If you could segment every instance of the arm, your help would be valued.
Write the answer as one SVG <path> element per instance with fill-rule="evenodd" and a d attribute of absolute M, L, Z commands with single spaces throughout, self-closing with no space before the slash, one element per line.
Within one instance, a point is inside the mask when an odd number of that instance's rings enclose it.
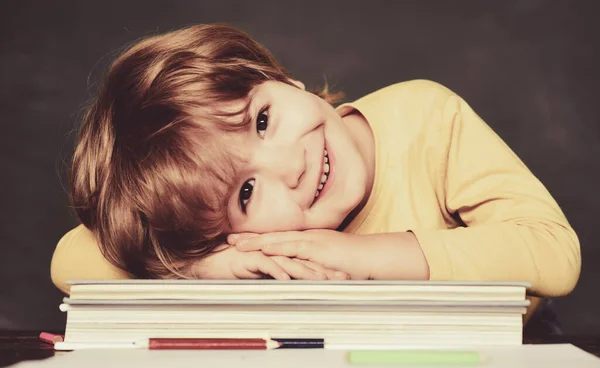
<path fill-rule="evenodd" d="M 86 228 L 81 224 L 63 236 L 59 242 L 54 252 L 51 263 L 51 278 L 55 286 L 66 294 L 69 294 L 68 280 L 83 279 L 102 279 L 106 280 L 115 279 L 127 279 L 132 277 L 129 274 L 113 265 L 103 257 L 96 241 L 91 231 Z"/>
<path fill-rule="evenodd" d="M 448 91 L 449 95 L 438 120 L 429 127 L 429 142 L 437 156 L 428 161 L 433 163 L 430 172 L 441 206 L 451 215 L 458 215 L 467 227 L 445 230 L 413 229 L 429 265 L 431 280 L 504 280 L 527 281 L 532 284 L 531 292 L 545 296 L 558 296 L 567 294 L 573 289 L 578 279 L 581 265 L 579 241 L 558 205 L 546 189 L 502 140 L 481 120 L 465 101 Z"/>
<path fill-rule="evenodd" d="M 264 275 L 269 275 L 277 279 L 288 279 L 292 277 L 299 279 L 314 280 L 325 279 L 347 279 L 347 274 L 339 273 L 311 262 L 291 260 L 285 257 L 268 257 L 259 252 L 252 254 L 240 254 L 233 248 L 228 250 L 211 255 L 204 260 L 192 264 L 193 272 L 190 277 L 195 278 L 218 279 L 260 278 Z M 70 290 L 67 281 L 71 280 L 92 279 L 96 280 L 129 279 L 131 275 L 115 266 L 105 259 L 101 253 L 93 233 L 82 225 L 66 233 L 59 242 L 54 253 L 51 264 L 51 278 L 56 287 L 68 295 Z"/>
<path fill-rule="evenodd" d="M 421 106 L 419 96 L 409 104 L 421 111 L 432 111 L 431 118 L 426 122 L 418 139 L 420 157 L 414 160 L 414 165 L 427 165 L 431 182 L 422 184 L 434 187 L 439 207 L 449 217 L 458 218 L 467 226 L 450 229 L 412 229 L 408 232 L 361 235 L 339 233 L 331 230 L 319 230 L 266 234 L 258 237 L 229 241 L 243 251 L 261 250 L 269 255 L 280 255 L 308 260 L 349 273 L 353 278 L 503 281 L 526 281 L 532 284 L 531 293 L 546 296 L 565 295 L 573 289 L 579 276 L 581 259 L 578 239 L 557 204 L 545 188 L 510 149 L 471 109 L 464 101 L 447 89 L 431 82 L 420 83 L 433 97 L 424 100 L 436 102 L 428 106 Z"/>

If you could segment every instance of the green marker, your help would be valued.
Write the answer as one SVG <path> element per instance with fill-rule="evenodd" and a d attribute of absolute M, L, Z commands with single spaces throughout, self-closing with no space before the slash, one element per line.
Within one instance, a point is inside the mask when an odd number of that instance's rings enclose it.
<path fill-rule="evenodd" d="M 482 357 L 478 352 L 472 351 L 438 350 L 433 351 L 429 350 L 395 350 L 391 351 L 371 350 L 365 350 L 363 351 L 350 351 L 348 354 L 349 364 L 356 364 L 405 365 L 477 365 L 483 361 Z"/>

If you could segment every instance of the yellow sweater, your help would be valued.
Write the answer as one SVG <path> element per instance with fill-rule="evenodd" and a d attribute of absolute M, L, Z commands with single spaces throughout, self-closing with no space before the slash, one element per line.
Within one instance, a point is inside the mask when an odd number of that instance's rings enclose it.
<path fill-rule="evenodd" d="M 462 99 L 446 88 L 434 82 L 418 80 L 396 84 L 367 95 L 355 102 L 341 105 L 338 110 L 343 116 L 355 109 L 361 112 L 372 127 L 376 141 L 376 172 L 373 190 L 366 206 L 349 225 L 346 231 L 364 234 L 386 232 L 413 231 L 421 245 L 430 267 L 430 280 L 472 280 L 529 281 L 533 286 L 530 292 L 542 296 L 557 296 L 566 294 L 576 285 L 580 270 L 580 252 L 578 239 L 554 199 L 511 150 L 472 110 Z M 67 279 L 108 279 L 129 278 L 127 273 L 113 266 L 103 258 L 90 231 L 80 225 L 65 235 L 58 244 L 52 261 L 51 272 L 53 283 L 68 294 Z"/>

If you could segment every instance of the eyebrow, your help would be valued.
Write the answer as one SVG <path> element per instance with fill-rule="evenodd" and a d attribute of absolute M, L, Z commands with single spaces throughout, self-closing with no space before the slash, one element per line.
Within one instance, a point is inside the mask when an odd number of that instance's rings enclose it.
<path fill-rule="evenodd" d="M 253 116 L 251 114 L 252 98 L 248 98 L 243 107 L 235 111 L 215 110 L 215 115 L 217 118 L 221 118 L 225 120 L 218 124 L 218 128 L 226 132 L 236 132 L 246 130 L 252 125 Z M 238 119 L 234 119 L 241 114 L 242 118 L 241 121 L 235 121 Z"/>
<path fill-rule="evenodd" d="M 227 212 L 227 220 L 231 226 L 231 219 L 229 213 L 229 207 L 233 199 L 233 201 L 238 211 L 243 214 L 239 202 L 239 193 L 241 186 L 248 178 L 245 178 L 247 171 L 244 166 L 248 166 L 250 162 L 242 150 L 241 151 L 230 148 L 226 150 L 225 160 L 227 160 L 227 165 L 229 166 L 231 175 L 226 182 L 228 186 L 227 190 L 225 192 L 224 201 Z M 248 128 L 242 131 L 237 132 L 246 135 L 249 133 Z"/>
<path fill-rule="evenodd" d="M 240 154 L 234 150 L 228 149 L 225 154 L 226 163 L 222 163 L 229 166 L 228 170 L 231 175 L 226 179 L 227 190 L 223 194 L 228 198 L 236 192 L 242 177 L 244 170 L 240 168 L 242 165 L 246 165 L 249 163 L 243 156 L 243 154 Z"/>
<path fill-rule="evenodd" d="M 249 164 L 249 161 L 244 157 L 243 153 L 234 157 L 234 150 L 229 150 L 227 157 L 232 168 L 233 174 L 232 178 L 228 183 L 229 188 L 226 190 L 224 199 L 226 211 L 227 220 L 231 228 L 231 219 L 229 213 L 229 206 L 234 195 L 235 205 L 239 212 L 244 215 L 239 202 L 239 192 L 241 179 L 243 170 L 240 170 L 239 167 L 244 164 Z M 242 115 L 242 120 L 238 123 L 229 124 L 229 123 L 222 124 L 222 126 L 232 127 L 229 129 L 224 129 L 230 133 L 238 133 L 247 134 L 252 132 L 254 116 L 252 109 L 255 100 L 254 96 L 249 94 L 243 108 L 238 111 L 220 114 L 222 116 L 233 117 L 238 115 Z M 235 161 L 240 162 L 236 166 Z"/>

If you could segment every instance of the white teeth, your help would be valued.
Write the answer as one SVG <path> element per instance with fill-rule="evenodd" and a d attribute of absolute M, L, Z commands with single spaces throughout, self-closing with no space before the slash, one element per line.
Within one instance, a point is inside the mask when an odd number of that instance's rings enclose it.
<path fill-rule="evenodd" d="M 327 150 L 324 149 L 323 169 L 323 173 L 321 177 L 321 181 L 315 194 L 315 198 L 319 196 L 321 190 L 323 189 L 326 182 L 327 181 L 330 168 Z"/>

